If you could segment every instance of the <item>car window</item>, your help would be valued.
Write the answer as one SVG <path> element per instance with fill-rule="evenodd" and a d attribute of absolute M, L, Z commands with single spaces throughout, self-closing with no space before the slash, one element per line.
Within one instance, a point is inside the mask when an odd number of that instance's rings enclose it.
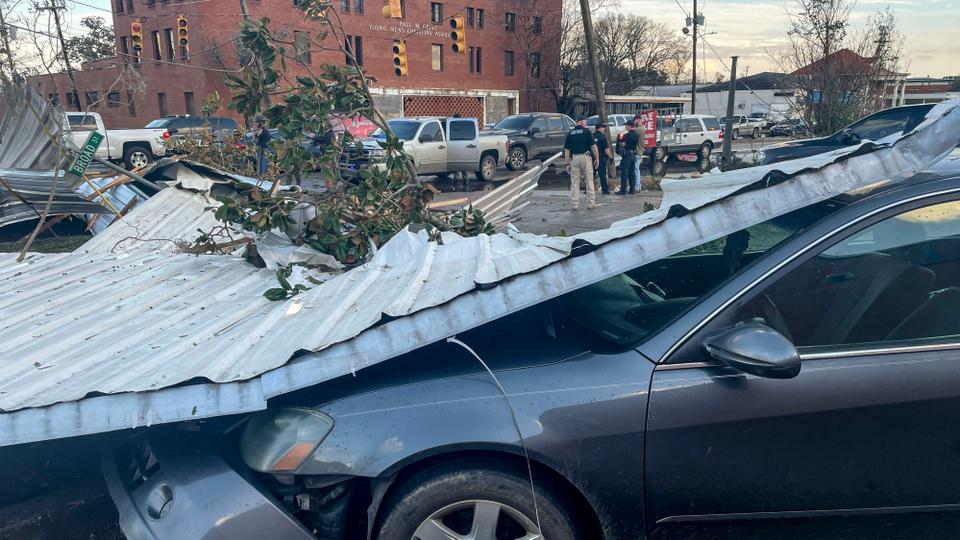
<path fill-rule="evenodd" d="M 524 115 L 518 115 L 516 116 L 510 116 L 503 119 L 494 126 L 495 129 L 516 130 L 526 130 L 530 125 L 532 120 L 530 116 Z"/>
<path fill-rule="evenodd" d="M 707 131 L 719 131 L 721 128 L 718 118 L 704 118 L 703 121 Z"/>
<path fill-rule="evenodd" d="M 92 131 L 97 129 L 96 118 L 92 115 L 68 115 L 69 126 L 72 131 Z"/>
<path fill-rule="evenodd" d="M 395 136 L 402 140 L 410 141 L 415 137 L 421 125 L 419 121 L 405 120 L 389 120 L 388 125 Z M 386 137 L 382 130 L 378 129 L 371 134 L 372 138 L 385 139 Z"/>
<path fill-rule="evenodd" d="M 550 117 L 548 121 L 549 129 L 551 131 L 563 131 L 564 129 L 563 120 L 559 117 Z"/>
<path fill-rule="evenodd" d="M 420 139 L 432 136 L 434 141 L 440 142 L 444 140 L 441 128 L 439 122 L 432 121 L 426 124 L 421 132 Z"/>
<path fill-rule="evenodd" d="M 477 136 L 477 130 L 474 122 L 466 120 L 450 120 L 450 132 L 449 136 L 451 141 L 473 141 Z"/>
<path fill-rule="evenodd" d="M 849 349 L 866 344 L 940 341 L 947 339 L 960 342 L 960 201 L 952 201 L 902 213 L 849 236 L 809 260 L 765 289 L 739 311 L 738 320 L 759 319 L 783 334 L 802 350 L 819 350 Z"/>
<path fill-rule="evenodd" d="M 861 140 L 877 140 L 882 138 L 904 130 L 908 123 L 912 120 L 914 112 L 910 109 L 894 109 L 887 111 L 883 111 L 872 116 L 864 119 L 851 125 L 850 130 L 855 135 Z"/>
<path fill-rule="evenodd" d="M 542 131 L 547 131 L 547 125 L 546 120 L 542 117 L 537 117 L 533 122 L 530 127 L 532 128 L 536 128 Z"/>
<path fill-rule="evenodd" d="M 587 119 L 587 126 L 592 127 L 594 127 L 599 124 L 600 121 L 599 116 L 592 116 L 588 118 Z"/>
<path fill-rule="evenodd" d="M 569 130 L 573 128 L 575 124 L 572 119 L 566 116 L 562 116 L 563 121 L 565 130 Z"/>
<path fill-rule="evenodd" d="M 592 347 L 609 350 L 633 347 L 655 334 L 715 289 L 773 248 L 836 209 L 836 204 L 820 203 L 702 244 L 693 248 L 577 290 L 557 298 L 556 307 L 573 333 Z"/>
<path fill-rule="evenodd" d="M 686 118 L 678 121 L 677 126 L 677 131 L 684 133 L 699 132 L 703 130 L 699 119 L 693 118 Z"/>
<path fill-rule="evenodd" d="M 168 118 L 162 118 L 160 119 L 156 119 L 152 121 L 145 126 L 147 128 L 157 129 L 162 128 L 168 128 L 170 123 L 172 119 Z"/>

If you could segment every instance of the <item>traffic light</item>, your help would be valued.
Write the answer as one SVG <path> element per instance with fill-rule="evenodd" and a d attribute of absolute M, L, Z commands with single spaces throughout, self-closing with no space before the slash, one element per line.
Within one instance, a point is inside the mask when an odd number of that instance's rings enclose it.
<path fill-rule="evenodd" d="M 401 40 L 395 40 L 393 47 L 393 61 L 395 69 L 394 70 L 395 74 L 402 77 L 407 76 L 408 72 L 407 53 L 405 41 Z"/>
<path fill-rule="evenodd" d="M 455 53 L 462 54 L 466 54 L 467 50 L 465 39 L 465 25 L 463 16 L 457 16 L 450 19 L 450 25 L 453 30 L 450 35 L 451 40 L 453 41 L 452 48 Z"/>
<path fill-rule="evenodd" d="M 139 54 L 142 50 L 143 46 L 143 32 L 142 25 L 139 21 L 135 21 L 131 23 L 131 36 L 132 48 L 135 52 Z"/>
<path fill-rule="evenodd" d="M 177 21 L 178 43 L 180 47 L 187 48 L 189 44 L 189 33 L 188 20 L 185 16 L 181 15 L 177 17 Z"/>
<path fill-rule="evenodd" d="M 384 17 L 398 19 L 402 18 L 401 0 L 384 0 L 383 5 L 382 12 Z"/>

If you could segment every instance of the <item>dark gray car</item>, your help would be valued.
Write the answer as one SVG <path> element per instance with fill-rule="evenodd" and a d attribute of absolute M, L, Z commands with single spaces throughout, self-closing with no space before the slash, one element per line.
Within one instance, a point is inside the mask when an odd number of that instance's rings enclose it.
<path fill-rule="evenodd" d="M 838 132 L 826 137 L 783 142 L 765 147 L 761 149 L 761 160 L 764 165 L 811 156 L 859 144 L 863 140 L 877 140 L 899 132 L 909 131 L 919 125 L 933 106 L 933 104 L 919 104 L 886 109 L 865 117 Z"/>
<path fill-rule="evenodd" d="M 507 157 L 507 167 L 511 170 L 521 170 L 529 159 L 543 159 L 562 151 L 566 135 L 575 124 L 568 116 L 558 113 L 526 113 L 506 117 L 496 124 L 489 133 L 506 135 L 509 140 L 509 153 Z"/>
<path fill-rule="evenodd" d="M 267 411 L 178 430 L 169 428 L 136 437 L 105 460 L 105 475 L 128 538 L 382 538 L 590 539 L 683 538 L 950 538 L 960 523 L 960 240 L 960 170 L 957 166 L 812 205 L 596 283 L 387 362 L 271 401 Z"/>

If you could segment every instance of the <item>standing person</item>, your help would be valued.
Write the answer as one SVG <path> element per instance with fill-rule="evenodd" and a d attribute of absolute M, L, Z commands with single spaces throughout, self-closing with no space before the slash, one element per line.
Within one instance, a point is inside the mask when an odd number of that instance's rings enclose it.
<path fill-rule="evenodd" d="M 255 119 L 255 128 L 253 133 L 257 148 L 257 162 L 258 174 L 262 175 L 267 172 L 268 161 L 269 143 L 272 138 L 266 126 L 266 121 L 265 117 L 261 115 L 257 115 Z"/>
<path fill-rule="evenodd" d="M 636 162 L 640 161 L 637 152 L 640 142 L 640 138 L 635 129 L 636 125 L 635 120 L 628 120 L 626 124 L 627 130 L 624 135 L 620 171 L 621 176 L 620 187 L 616 194 L 623 195 L 627 193 L 635 194 L 635 183 L 639 183 Z"/>
<path fill-rule="evenodd" d="M 596 209 L 596 194 L 593 179 L 594 171 L 599 165 L 599 152 L 594 138 L 587 127 L 585 118 L 580 118 L 575 127 L 567 134 L 564 146 L 564 157 L 567 161 L 567 166 L 571 181 L 570 186 L 571 206 L 572 210 L 579 210 L 580 181 L 584 181 L 586 185 L 587 209 Z"/>
<path fill-rule="evenodd" d="M 596 126 L 596 130 L 594 136 L 599 155 L 599 165 L 597 168 L 597 173 L 599 177 L 599 182 L 602 194 L 609 194 L 609 190 L 607 177 L 608 171 L 608 163 L 614 156 L 607 137 L 607 133 L 608 125 L 601 123 Z"/>
<path fill-rule="evenodd" d="M 644 137 L 645 129 L 642 114 L 636 114 L 634 120 L 639 141 L 634 165 L 635 171 L 635 178 L 632 185 L 634 191 L 642 191 L 641 172 L 642 159 L 645 151 L 644 142 Z"/>

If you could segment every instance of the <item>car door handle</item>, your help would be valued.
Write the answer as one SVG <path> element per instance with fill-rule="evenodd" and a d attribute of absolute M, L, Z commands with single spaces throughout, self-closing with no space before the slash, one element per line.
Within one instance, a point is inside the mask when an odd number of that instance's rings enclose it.
<path fill-rule="evenodd" d="M 830 274 L 825 277 L 825 282 L 832 283 L 838 283 L 852 281 L 856 276 L 851 272 L 843 272 L 845 273 Z"/>
<path fill-rule="evenodd" d="M 441 145 L 437 148 L 440 149 L 445 149 L 448 148 L 444 145 Z"/>
<path fill-rule="evenodd" d="M 470 144 L 466 145 L 466 148 L 477 148 L 477 145 L 475 144 Z"/>

